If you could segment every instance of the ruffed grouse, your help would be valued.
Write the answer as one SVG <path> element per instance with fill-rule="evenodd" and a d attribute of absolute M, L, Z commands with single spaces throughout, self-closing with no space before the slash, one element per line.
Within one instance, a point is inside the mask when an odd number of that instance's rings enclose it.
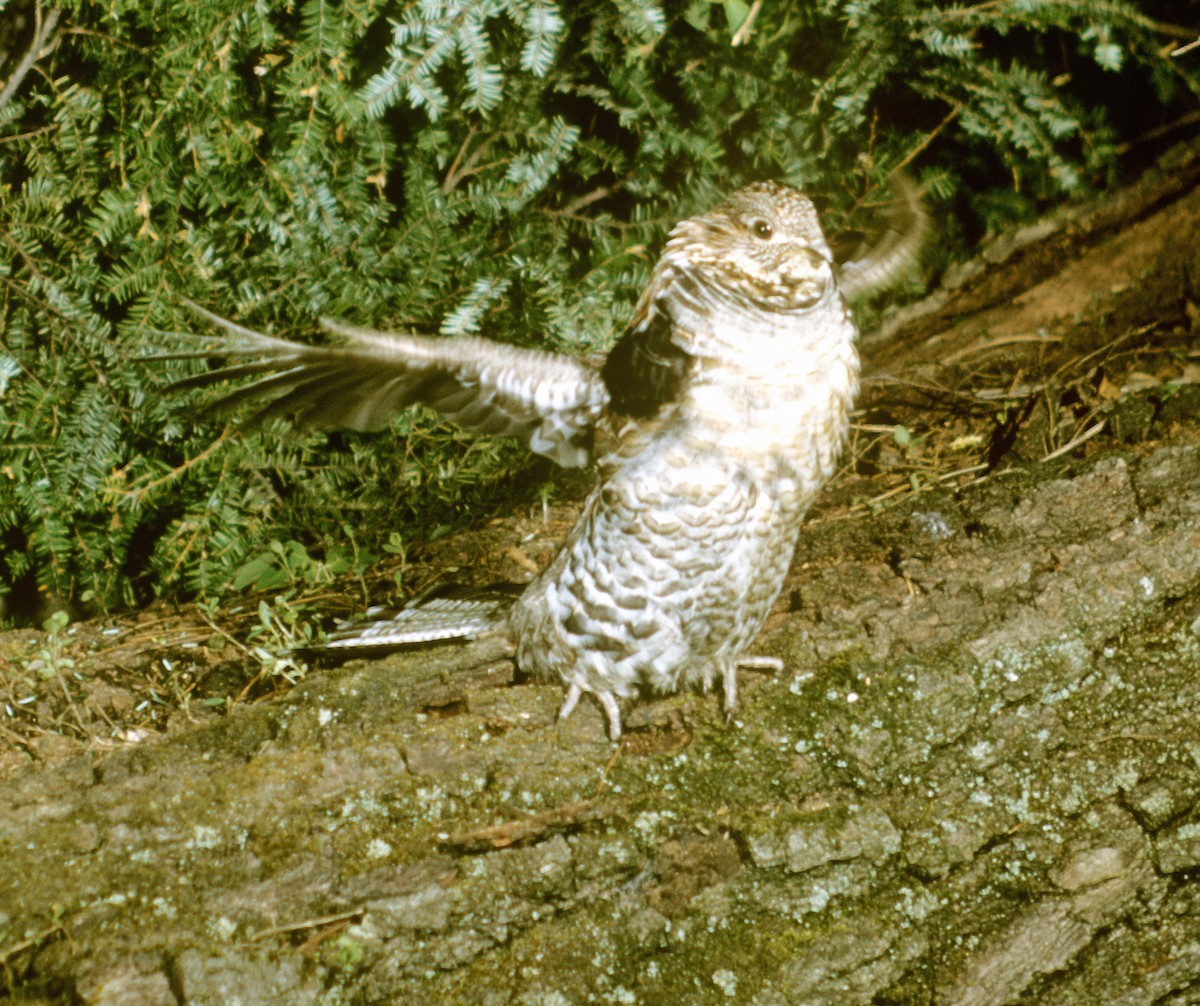
<path fill-rule="evenodd" d="M 518 664 L 532 675 L 564 682 L 563 717 L 589 692 L 604 709 L 613 741 L 621 734 L 620 702 L 643 689 L 659 693 L 722 682 L 727 712 L 736 706 L 737 666 L 779 667 L 780 661 L 746 655 L 785 579 L 804 513 L 836 466 L 858 384 L 857 331 L 845 298 L 887 284 L 913 257 L 924 217 L 910 184 L 899 182 L 892 231 L 871 253 L 839 270 L 808 197 L 781 183 L 758 182 L 739 189 L 712 210 L 675 226 L 627 329 L 603 361 L 517 348 L 474 337 L 441 338 L 378 332 L 322 320 L 339 344 L 313 347 L 263 335 L 189 305 L 226 334 L 218 347 L 174 356 L 251 359 L 179 382 L 191 386 L 267 374 L 226 394 L 218 406 L 259 401 L 258 417 L 289 416 L 300 426 L 378 430 L 404 407 L 423 402 L 472 432 L 512 435 L 565 467 L 595 462 L 599 480 L 557 556 L 511 605 L 469 600 L 414 607 L 336 634 L 326 647 L 375 647 L 469 636 L 497 624 L 515 637 Z"/>

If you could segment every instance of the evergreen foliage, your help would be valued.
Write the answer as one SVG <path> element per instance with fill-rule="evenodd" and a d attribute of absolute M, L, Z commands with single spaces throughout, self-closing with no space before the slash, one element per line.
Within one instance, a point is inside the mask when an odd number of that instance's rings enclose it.
<path fill-rule="evenodd" d="M 176 291 L 248 324 L 292 337 L 309 337 L 318 313 L 365 325 L 465 333 L 586 353 L 615 340 L 670 224 L 751 178 L 776 177 L 804 187 L 827 205 L 830 228 L 847 227 L 890 169 L 919 155 L 918 169 L 943 205 L 983 184 L 1012 186 L 1028 199 L 1055 198 L 1105 178 L 1120 138 L 1105 116 L 1105 96 L 1132 88 L 1159 114 L 1198 91 L 1195 64 L 1165 56 L 1161 28 L 1126 0 L 998 0 L 976 4 L 910 0 L 819 0 L 809 3 L 624 0 L 342 0 L 209 0 L 62 0 L 55 13 L 31 0 L 1 0 L 0 76 L 15 75 L 36 25 L 57 14 L 55 36 L 0 108 L 0 589 L 28 599 L 37 591 L 107 609 L 163 595 L 216 595 L 239 586 L 279 582 L 279 557 L 300 549 L 325 569 L 360 568 L 396 533 L 412 538 L 490 511 L 513 488 L 527 492 L 548 474 L 506 442 L 474 441 L 420 413 L 403 417 L 388 435 L 245 435 L 162 393 L 189 366 L 140 363 L 139 356 L 177 343 L 168 333 L 196 327 L 174 298 Z"/>

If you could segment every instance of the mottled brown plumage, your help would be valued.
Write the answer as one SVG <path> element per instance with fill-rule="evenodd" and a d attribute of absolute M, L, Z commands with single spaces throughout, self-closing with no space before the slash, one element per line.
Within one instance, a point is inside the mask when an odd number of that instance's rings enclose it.
<path fill-rule="evenodd" d="M 727 710 L 735 708 L 738 665 L 778 666 L 778 661 L 746 655 L 781 587 L 806 509 L 836 466 L 858 382 L 856 331 L 843 291 L 879 285 L 911 258 L 922 217 L 914 194 L 902 189 L 905 226 L 887 240 L 887 253 L 852 263 L 842 281 L 810 200 L 785 185 L 765 181 L 741 188 L 712 210 L 675 226 L 628 328 L 602 364 L 462 337 L 442 339 L 381 333 L 323 322 L 343 343 L 314 348 L 264 336 L 197 309 L 231 336 L 227 345 L 195 356 L 243 355 L 256 360 L 188 379 L 189 385 L 251 375 L 268 375 L 227 395 L 223 404 L 267 400 L 259 415 L 290 415 L 303 424 L 356 429 L 378 429 L 398 410 L 417 402 L 433 406 L 468 429 L 509 434 L 564 465 L 598 464 L 598 483 L 558 555 L 509 608 L 493 599 L 455 601 L 443 614 L 419 606 L 333 638 L 329 647 L 366 648 L 472 635 L 499 621 L 514 636 L 522 669 L 566 685 L 565 716 L 585 693 L 596 697 L 606 714 L 612 739 L 620 735 L 620 702 L 643 690 L 662 693 L 721 681 Z"/>

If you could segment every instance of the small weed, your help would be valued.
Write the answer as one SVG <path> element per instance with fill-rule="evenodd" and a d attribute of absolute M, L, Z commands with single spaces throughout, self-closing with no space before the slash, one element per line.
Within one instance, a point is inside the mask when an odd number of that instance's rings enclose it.
<path fill-rule="evenodd" d="M 211 650 L 232 646 L 240 651 L 257 671 L 236 697 L 211 696 L 204 699 L 202 704 L 212 707 L 227 707 L 245 697 L 255 684 L 265 679 L 283 679 L 292 684 L 305 675 L 308 666 L 298 653 L 320 637 L 320 630 L 316 624 L 314 607 L 308 603 L 294 600 L 294 593 L 285 593 L 268 600 L 260 599 L 255 613 L 257 617 L 244 631 L 240 628 L 227 628 L 222 625 L 235 616 L 240 626 L 244 626 L 249 615 L 221 610 L 217 601 L 197 603 L 198 613 L 214 631 L 207 644 Z"/>
<path fill-rule="evenodd" d="M 336 577 L 349 573 L 359 577 L 379 559 L 377 554 L 359 547 L 352 537 L 347 537 L 348 544 L 330 546 L 323 560 L 312 557 L 301 542 L 291 539 L 284 541 L 272 539 L 265 549 L 255 554 L 238 569 L 233 578 L 231 586 L 236 590 L 250 589 L 264 591 L 274 591 L 291 587 L 325 585 L 333 583 Z"/>
<path fill-rule="evenodd" d="M 397 532 L 392 532 L 389 536 L 388 541 L 383 545 L 383 549 L 387 554 L 398 556 L 402 564 L 393 574 L 394 581 L 399 588 L 403 586 L 407 569 L 407 548 L 401 535 Z"/>
<path fill-rule="evenodd" d="M 305 674 L 308 666 L 297 657 L 296 651 L 313 642 L 318 632 L 308 618 L 310 613 L 307 604 L 292 604 L 288 595 L 278 595 L 271 602 L 261 600 L 258 607 L 258 622 L 247 632 L 248 653 L 262 665 L 259 676 L 282 677 L 293 683 Z"/>
<path fill-rule="evenodd" d="M 33 658 L 24 662 L 24 668 L 44 681 L 57 680 L 78 727 L 84 738 L 90 735 L 75 701 L 70 692 L 67 675 L 74 672 L 75 662 L 67 653 L 65 630 L 71 618 L 66 611 L 58 611 L 45 620 L 42 627 L 46 634 L 45 643 L 35 651 Z"/>

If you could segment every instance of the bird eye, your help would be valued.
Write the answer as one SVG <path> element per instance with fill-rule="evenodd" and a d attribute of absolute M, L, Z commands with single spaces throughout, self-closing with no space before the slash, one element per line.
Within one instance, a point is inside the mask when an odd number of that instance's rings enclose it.
<path fill-rule="evenodd" d="M 773 228 L 767 221 L 759 219 L 753 222 L 751 226 L 752 231 L 755 236 L 763 240 L 769 240 L 773 233 Z"/>

